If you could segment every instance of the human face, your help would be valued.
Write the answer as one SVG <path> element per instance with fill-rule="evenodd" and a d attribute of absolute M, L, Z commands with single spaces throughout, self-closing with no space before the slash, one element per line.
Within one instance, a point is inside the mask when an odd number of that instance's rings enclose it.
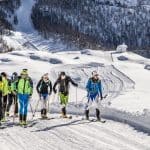
<path fill-rule="evenodd" d="M 61 75 L 61 80 L 63 80 L 67 77 L 65 75 Z"/>
<path fill-rule="evenodd" d="M 94 79 L 98 79 L 99 77 L 97 73 L 95 76 L 94 74 Z"/>
<path fill-rule="evenodd" d="M 49 79 L 48 76 L 44 76 L 43 79 L 46 83 Z"/>
<path fill-rule="evenodd" d="M 26 74 L 21 74 L 21 78 L 24 78 L 22 79 L 27 78 L 28 75 Z"/>

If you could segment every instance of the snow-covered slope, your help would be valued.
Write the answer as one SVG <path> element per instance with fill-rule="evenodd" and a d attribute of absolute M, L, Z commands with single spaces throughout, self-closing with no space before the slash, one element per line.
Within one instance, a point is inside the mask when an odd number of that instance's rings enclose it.
<path fill-rule="evenodd" d="M 21 6 L 17 9 L 16 14 L 18 21 L 18 23 L 15 27 L 16 30 L 19 31 L 27 33 L 30 33 L 35 32 L 34 27 L 32 25 L 31 16 L 32 8 L 34 5 L 35 1 L 33 0 L 21 0 Z"/>
<path fill-rule="evenodd" d="M 17 149 L 23 149 L 27 150 L 32 149 L 38 150 L 43 149 L 88 149 L 111 149 L 126 150 L 130 149 L 141 150 L 150 150 L 149 144 L 150 138 L 146 133 L 150 133 L 149 123 L 150 109 L 150 103 L 148 102 L 150 86 L 146 83 L 149 79 L 149 70 L 145 70 L 144 67 L 145 63 L 149 65 L 149 60 L 132 53 L 113 54 L 111 58 L 111 52 L 106 52 L 90 50 L 71 52 L 61 52 L 53 53 L 40 51 L 36 51 L 30 44 L 24 45 L 24 42 L 19 42 L 18 38 L 6 37 L 5 38 L 9 45 L 13 44 L 19 50 L 9 53 L 0 55 L 0 71 L 6 71 L 9 75 L 14 71 L 20 72 L 22 68 L 28 68 L 30 75 L 33 79 L 35 86 L 43 73 L 48 72 L 53 84 L 59 72 L 64 70 L 75 80 L 79 83 L 79 87 L 77 90 L 77 98 L 76 95 L 76 88 L 71 86 L 71 90 L 69 98 L 69 104 L 67 108 L 68 113 L 74 115 L 72 120 L 59 119 L 60 107 L 58 100 L 58 95 L 52 95 L 50 98 L 50 117 L 55 117 L 56 119 L 45 121 L 38 120 L 40 113 L 37 112 L 36 116 L 33 121 L 35 124 L 33 127 L 25 129 L 16 126 L 10 127 L 0 131 L 0 140 L 2 144 L 2 150 Z M 90 123 L 82 120 L 84 109 L 84 105 L 86 102 L 86 95 L 85 86 L 88 78 L 93 70 L 97 70 L 100 74 L 104 88 L 103 91 L 103 95 L 108 94 L 107 98 L 103 100 L 101 109 L 102 111 L 102 116 L 108 119 L 106 124 Z M 34 89 L 34 94 L 31 103 L 34 109 L 38 99 L 36 91 Z M 122 61 L 118 60 L 118 57 L 123 55 L 129 59 L 126 61 Z M 31 113 L 29 113 L 28 122 L 32 121 Z M 93 109 L 90 114 L 93 118 L 94 111 Z M 40 105 L 37 110 L 40 111 Z M 137 75 L 141 73 L 141 77 Z"/>

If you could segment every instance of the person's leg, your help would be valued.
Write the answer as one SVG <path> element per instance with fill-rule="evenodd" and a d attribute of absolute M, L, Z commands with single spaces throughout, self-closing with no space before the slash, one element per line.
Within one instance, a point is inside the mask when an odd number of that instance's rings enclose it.
<path fill-rule="evenodd" d="M 85 116 L 88 121 L 89 119 L 89 109 L 85 109 Z"/>
<path fill-rule="evenodd" d="M 28 107 L 29 101 L 29 95 L 28 94 L 24 94 L 23 96 L 24 106 L 24 113 L 23 117 L 24 125 L 26 124 L 27 118 Z"/>
<path fill-rule="evenodd" d="M 4 96 L 3 97 L 3 106 L 2 104 L 3 110 L 3 120 L 5 120 L 5 115 L 6 111 L 7 101 L 8 96 L 6 95 Z"/>
<path fill-rule="evenodd" d="M 14 100 L 15 104 L 15 114 L 18 115 L 18 99 L 17 95 L 13 95 Z"/>
<path fill-rule="evenodd" d="M 89 111 L 91 103 L 90 97 L 88 97 L 88 100 L 86 104 L 85 105 L 85 117 L 88 121 L 89 119 Z"/>
<path fill-rule="evenodd" d="M 48 94 L 44 95 L 44 103 L 43 101 L 44 105 L 44 113 L 43 111 L 44 115 L 45 119 L 47 116 L 47 104 L 48 98 Z"/>
<path fill-rule="evenodd" d="M 68 95 L 64 95 L 63 93 L 60 93 L 60 103 L 62 106 L 62 116 L 65 117 L 66 117 L 66 106 L 68 102 Z"/>
<path fill-rule="evenodd" d="M 8 94 L 8 103 L 6 109 L 6 115 L 9 116 L 9 114 L 10 108 L 13 102 L 13 95 L 12 94 Z"/>
<path fill-rule="evenodd" d="M 99 96 L 97 95 L 94 102 L 95 102 L 96 114 L 97 121 L 98 119 L 100 121 L 101 120 L 100 113 L 100 105 Z"/>
<path fill-rule="evenodd" d="M 44 117 L 44 97 L 41 93 L 41 117 Z"/>
<path fill-rule="evenodd" d="M 1 125 L 1 121 L 3 117 L 3 111 L 2 108 L 3 110 L 2 105 L 2 92 L 0 92 L 0 123 Z"/>
<path fill-rule="evenodd" d="M 23 98 L 22 94 L 18 94 L 18 98 L 20 107 L 19 114 L 19 120 L 22 125 L 23 117 L 23 110 L 24 112 L 23 106 L 24 106 L 23 102 Z"/>

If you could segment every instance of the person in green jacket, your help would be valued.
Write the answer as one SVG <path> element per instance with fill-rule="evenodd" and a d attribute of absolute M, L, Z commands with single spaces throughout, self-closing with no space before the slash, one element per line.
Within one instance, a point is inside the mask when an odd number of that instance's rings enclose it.
<path fill-rule="evenodd" d="M 4 72 L 2 72 L 1 75 L 2 76 L 3 88 L 2 97 L 3 95 L 3 101 L 2 105 L 3 109 L 3 115 L 2 122 L 5 122 L 6 106 L 7 107 L 8 94 L 10 93 L 10 85 L 8 84 L 10 84 L 7 74 Z"/>
<path fill-rule="evenodd" d="M 21 75 L 18 80 L 17 84 L 16 89 L 18 96 L 20 107 L 19 113 L 19 117 L 20 125 L 27 125 L 27 110 L 30 97 L 31 95 L 32 97 L 33 89 L 33 84 L 32 80 L 28 75 L 28 71 L 27 69 L 23 69 L 21 73 Z"/>

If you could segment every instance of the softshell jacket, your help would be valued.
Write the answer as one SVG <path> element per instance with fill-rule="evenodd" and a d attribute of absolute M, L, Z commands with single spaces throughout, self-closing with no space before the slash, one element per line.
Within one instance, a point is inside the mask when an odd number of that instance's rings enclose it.
<path fill-rule="evenodd" d="M 102 99 L 102 89 L 101 80 L 97 79 L 99 80 L 95 80 L 92 78 L 90 78 L 87 83 L 86 88 L 88 92 L 88 96 L 89 95 L 101 94 L 100 95 Z"/>
<path fill-rule="evenodd" d="M 52 84 L 50 80 L 49 79 L 46 83 L 42 78 L 38 83 L 36 88 L 38 93 L 44 94 L 48 94 L 49 91 L 51 94 L 52 90 Z M 47 90 L 50 89 L 50 91 Z"/>
<path fill-rule="evenodd" d="M 3 78 L 2 77 L 3 87 L 3 93 L 2 91 L 3 95 L 4 96 L 8 95 L 11 91 L 11 87 L 10 80 Z"/>
<path fill-rule="evenodd" d="M 58 83 L 59 85 L 59 91 L 60 93 L 64 93 L 66 95 L 70 94 L 69 93 L 69 85 L 70 81 L 74 86 L 79 86 L 70 78 L 72 77 L 66 76 L 66 78 L 62 80 L 61 79 L 60 77 L 58 78 L 53 87 L 53 91 L 56 91 L 56 87 Z"/>
<path fill-rule="evenodd" d="M 24 79 L 22 78 L 18 79 L 18 82 L 16 86 L 18 88 L 16 90 L 18 94 L 25 94 L 32 95 L 33 91 L 33 83 L 31 79 L 31 77 L 30 79 L 29 77 Z"/>

